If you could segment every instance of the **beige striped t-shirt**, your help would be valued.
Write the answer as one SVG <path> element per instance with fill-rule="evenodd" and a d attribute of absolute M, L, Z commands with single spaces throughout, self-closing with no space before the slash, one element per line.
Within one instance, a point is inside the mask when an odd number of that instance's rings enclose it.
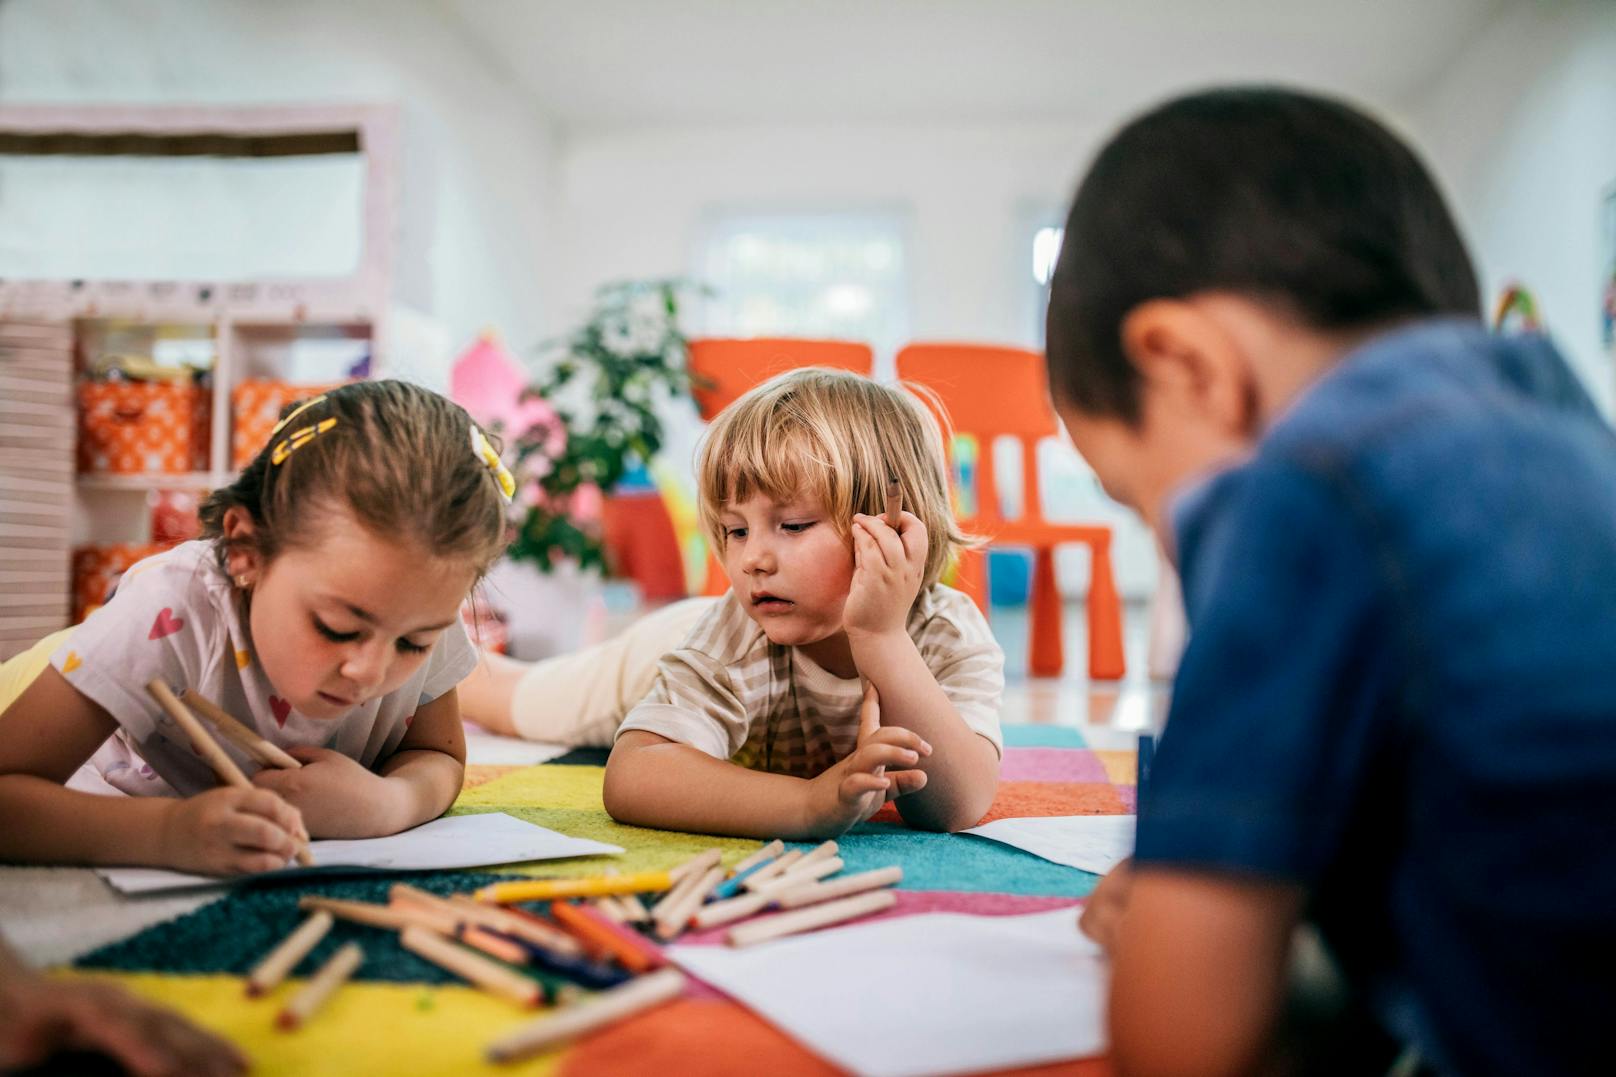
<path fill-rule="evenodd" d="M 662 657 L 652 689 L 629 713 L 617 731 L 645 730 L 752 769 L 807 778 L 816 776 L 854 751 L 862 691 L 860 679 L 836 677 L 791 646 L 772 644 L 731 592 L 699 620 L 679 648 Z M 989 740 L 1002 755 L 999 711 L 1003 689 L 1003 654 L 980 611 L 965 594 L 937 584 L 918 598 L 905 626 L 927 666 L 968 727 Z"/>

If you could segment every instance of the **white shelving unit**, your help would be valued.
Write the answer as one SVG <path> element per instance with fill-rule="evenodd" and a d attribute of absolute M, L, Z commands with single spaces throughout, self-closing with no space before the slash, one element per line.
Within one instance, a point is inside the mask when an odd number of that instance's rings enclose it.
<path fill-rule="evenodd" d="M 342 363 L 317 371 L 295 360 L 311 341 L 363 342 L 373 376 L 383 370 L 386 348 L 384 321 L 390 280 L 397 162 L 397 116 L 391 107 L 134 108 L 0 106 L 0 151 L 76 155 L 271 155 L 304 152 L 359 152 L 365 163 L 362 254 L 355 272 L 342 278 L 259 280 L 0 280 L 0 660 L 68 622 L 72 594 L 69 561 L 75 547 L 150 541 L 150 493 L 161 490 L 207 490 L 231 481 L 232 390 L 247 377 L 309 382 L 342 380 Z M 130 340 L 153 339 L 163 331 L 212 344 L 211 436 L 206 470 L 177 474 L 75 473 L 76 415 L 73 385 L 95 359 L 110 332 L 124 349 Z M 72 342 L 52 355 L 5 346 L 7 323 Z"/>

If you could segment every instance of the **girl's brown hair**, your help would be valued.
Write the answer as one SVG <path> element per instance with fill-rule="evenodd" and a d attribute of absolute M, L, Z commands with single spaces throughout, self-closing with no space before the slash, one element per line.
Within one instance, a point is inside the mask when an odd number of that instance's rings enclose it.
<path fill-rule="evenodd" d="M 951 512 L 940 422 L 910 393 L 848 372 L 822 368 L 804 368 L 779 376 L 748 392 L 720 413 L 704 436 L 697 463 L 700 517 L 715 550 L 723 548 L 725 531 L 721 520 L 724 506 L 759 494 L 784 503 L 806 495 L 823 507 L 832 525 L 846 537 L 853 513 L 881 514 L 889 480 L 898 480 L 904 508 L 923 522 L 929 538 L 922 587 L 934 585 L 956 552 L 977 543 L 959 530 Z"/>
<path fill-rule="evenodd" d="M 250 543 L 266 563 L 287 548 L 317 541 L 323 511 L 348 510 L 364 528 L 383 538 L 414 542 L 433 557 L 464 558 L 483 576 L 506 546 L 505 508 L 497 477 L 473 449 L 473 422 L 464 409 L 436 393 L 400 380 L 356 382 L 286 407 L 281 417 L 298 414 L 275 433 L 233 484 L 211 492 L 200 510 L 204 538 L 214 539 L 222 563 L 228 550 L 222 526 L 226 511 L 236 506 L 248 512 L 254 526 Z"/>

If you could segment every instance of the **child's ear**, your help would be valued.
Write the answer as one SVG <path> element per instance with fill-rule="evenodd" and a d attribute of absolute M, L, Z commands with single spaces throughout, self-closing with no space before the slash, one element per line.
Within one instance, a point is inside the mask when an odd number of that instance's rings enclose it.
<path fill-rule="evenodd" d="M 255 527 L 250 514 L 246 509 L 238 505 L 226 509 L 221 520 L 221 530 L 226 546 L 226 567 L 229 574 L 240 586 L 248 586 L 241 581 L 255 582 L 262 564 L 257 548 Z"/>
<path fill-rule="evenodd" d="M 1130 310 L 1123 320 L 1120 336 L 1124 354 L 1140 373 L 1145 390 L 1180 414 L 1191 413 L 1205 418 L 1226 433 L 1244 436 L 1256 429 L 1256 380 L 1243 352 L 1221 324 L 1187 301 L 1164 299 L 1147 301 Z"/>

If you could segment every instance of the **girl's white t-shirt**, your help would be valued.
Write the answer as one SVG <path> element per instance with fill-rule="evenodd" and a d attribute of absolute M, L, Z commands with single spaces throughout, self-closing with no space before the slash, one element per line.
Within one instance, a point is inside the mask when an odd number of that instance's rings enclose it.
<path fill-rule="evenodd" d="M 242 597 L 218 562 L 212 542 L 191 541 L 137 563 L 124 574 L 112 599 L 76 628 L 50 661 L 73 687 L 107 710 L 120 726 L 71 782 L 77 788 L 137 795 L 192 795 L 220 784 L 212 769 L 194 750 L 184 732 L 152 699 L 145 685 L 159 677 L 177 694 L 191 688 L 276 745 L 326 747 L 373 768 L 397 750 L 417 709 L 455 687 L 474 669 L 478 654 L 458 621 L 444 631 L 425 661 L 404 685 L 333 720 L 306 718 L 279 696 L 257 661 L 247 625 Z M 260 768 L 246 753 L 227 739 L 215 737 L 248 776 Z"/>

